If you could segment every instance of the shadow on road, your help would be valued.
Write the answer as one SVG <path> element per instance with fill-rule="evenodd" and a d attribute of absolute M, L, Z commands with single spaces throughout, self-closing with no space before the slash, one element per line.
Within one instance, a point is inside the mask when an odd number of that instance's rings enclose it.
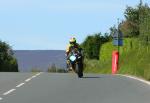
<path fill-rule="evenodd" d="M 91 76 L 86 76 L 81 78 L 94 78 L 92 79 L 97 78 L 102 78 L 100 77 L 99 77 L 95 76 L 97 77 Z"/>

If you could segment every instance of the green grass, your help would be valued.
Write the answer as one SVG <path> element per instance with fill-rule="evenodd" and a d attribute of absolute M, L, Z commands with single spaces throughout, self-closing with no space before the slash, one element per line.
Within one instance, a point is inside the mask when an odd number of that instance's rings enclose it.
<path fill-rule="evenodd" d="M 150 80 L 150 51 L 147 51 L 149 50 L 145 47 L 146 48 L 142 47 L 138 49 L 135 49 L 131 50 L 127 53 L 125 53 L 120 56 L 120 66 L 119 73 L 124 74 L 128 74 L 133 75 L 144 78 L 148 80 Z"/>
<path fill-rule="evenodd" d="M 106 64 L 110 62 L 108 62 L 104 64 L 101 64 L 99 60 L 87 60 L 87 58 L 84 62 L 85 65 L 84 66 L 85 69 L 84 70 L 85 73 L 95 73 L 106 74 L 110 74 L 111 73 L 111 69 L 109 69 L 108 65 Z M 105 69 L 104 67 L 105 65 Z"/>
<path fill-rule="evenodd" d="M 141 45 L 136 37 L 131 39 L 124 39 L 124 46 L 120 47 L 119 52 L 120 50 L 119 68 L 119 69 L 118 73 L 123 74 L 127 74 L 136 76 L 150 80 L 150 45 L 148 46 Z M 112 51 L 115 50 L 117 50 L 117 47 L 112 45 L 112 42 L 108 42 L 101 47 L 100 52 L 100 60 L 85 60 L 86 68 L 85 67 L 85 72 L 90 73 L 90 72 L 93 73 L 110 74 L 111 74 Z"/>

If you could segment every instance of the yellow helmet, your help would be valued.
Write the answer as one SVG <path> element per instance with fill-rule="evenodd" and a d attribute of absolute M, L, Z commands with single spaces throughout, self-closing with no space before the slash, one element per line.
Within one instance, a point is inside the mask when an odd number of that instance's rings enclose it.
<path fill-rule="evenodd" d="M 69 42 L 71 43 L 69 44 L 75 44 L 76 42 L 76 38 L 72 37 Z"/>

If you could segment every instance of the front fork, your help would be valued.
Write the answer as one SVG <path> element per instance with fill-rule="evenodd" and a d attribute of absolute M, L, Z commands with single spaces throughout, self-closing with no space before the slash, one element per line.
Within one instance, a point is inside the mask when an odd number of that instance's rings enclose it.
<path fill-rule="evenodd" d="M 75 71 L 73 72 L 77 73 L 76 68 L 77 63 L 78 62 L 74 63 L 67 62 L 67 67 L 69 71 Z"/>

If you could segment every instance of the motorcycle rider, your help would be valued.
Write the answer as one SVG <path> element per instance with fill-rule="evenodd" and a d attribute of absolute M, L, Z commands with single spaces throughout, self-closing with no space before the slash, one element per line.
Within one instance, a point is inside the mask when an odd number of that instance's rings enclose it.
<path fill-rule="evenodd" d="M 70 52 L 72 49 L 76 49 L 79 50 L 79 51 L 83 57 L 82 50 L 82 48 L 80 46 L 76 41 L 76 39 L 77 38 L 73 37 L 69 40 L 69 43 L 66 49 L 66 53 L 67 63 L 67 67 L 70 71 L 69 65 L 70 61 L 69 62 L 69 57 L 68 57 Z"/>

